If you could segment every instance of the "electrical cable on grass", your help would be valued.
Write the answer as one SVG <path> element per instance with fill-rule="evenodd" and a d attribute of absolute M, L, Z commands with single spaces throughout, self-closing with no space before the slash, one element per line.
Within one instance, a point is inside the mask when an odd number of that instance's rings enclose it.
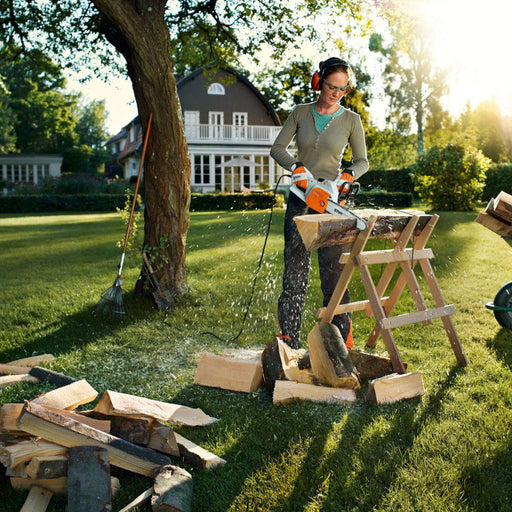
<path fill-rule="evenodd" d="M 220 341 L 227 343 L 231 343 L 237 340 L 241 335 L 244 329 L 245 325 L 251 306 L 259 273 L 261 268 L 270 231 L 275 203 L 275 199 L 271 205 L 270 214 L 263 246 L 259 261 L 256 270 L 252 285 L 248 303 L 243 317 L 241 327 L 237 335 L 229 340 L 224 339 L 212 332 L 208 331 L 199 333 L 202 335 L 208 335 L 212 336 Z M 276 195 L 277 188 L 281 180 L 285 177 L 289 177 L 292 175 L 286 174 L 282 174 L 279 178 L 274 188 L 273 192 L 274 200 Z"/>

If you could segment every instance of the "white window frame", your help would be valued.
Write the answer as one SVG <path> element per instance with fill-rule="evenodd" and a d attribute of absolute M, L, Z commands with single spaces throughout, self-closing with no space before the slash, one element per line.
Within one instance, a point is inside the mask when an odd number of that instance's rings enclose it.
<path fill-rule="evenodd" d="M 217 82 L 216 82 L 209 85 L 207 92 L 208 95 L 225 95 L 225 86 Z"/>
<path fill-rule="evenodd" d="M 224 120 L 224 112 L 220 111 L 209 111 L 209 122 L 211 138 L 217 139 L 221 139 L 223 134 Z"/>

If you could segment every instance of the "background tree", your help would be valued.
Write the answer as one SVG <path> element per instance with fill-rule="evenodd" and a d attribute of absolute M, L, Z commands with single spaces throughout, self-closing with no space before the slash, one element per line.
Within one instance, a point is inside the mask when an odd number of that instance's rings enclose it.
<path fill-rule="evenodd" d="M 82 102 L 79 94 L 70 94 L 65 91 L 66 83 L 62 69 L 41 51 L 37 49 L 23 52 L 20 48 L 6 46 L 0 52 L 0 73 L 4 94 L 2 101 L 3 123 L 11 127 L 10 150 L 28 153 L 57 153 L 63 156 L 62 171 L 67 172 L 96 172 L 105 160 L 105 150 L 102 146 L 107 136 L 105 126 L 107 117 L 104 102 L 93 102 L 89 104 Z"/>
<path fill-rule="evenodd" d="M 389 31 L 391 38 L 390 44 L 386 46 L 382 35 L 374 33 L 370 39 L 370 50 L 381 54 L 385 62 L 384 74 L 385 92 L 389 100 L 389 113 L 387 119 L 388 123 L 399 133 L 408 134 L 414 124 L 417 136 L 417 153 L 422 154 L 424 147 L 424 133 L 426 122 L 432 114 L 440 109 L 440 101 L 447 89 L 444 71 L 433 67 L 428 38 L 419 22 L 397 11 L 392 10 L 388 12 Z"/>
<path fill-rule="evenodd" d="M 14 114 L 9 105 L 10 93 L 5 84 L 1 74 L 0 76 L 0 154 L 14 152 L 15 150 L 15 143 L 16 139 L 14 131 Z"/>
<path fill-rule="evenodd" d="M 220 45 L 229 39 L 242 54 L 251 54 L 260 48 L 263 43 L 271 44 L 277 53 L 295 40 L 309 14 L 323 8 L 322 14 L 328 14 L 329 9 L 343 10 L 350 9 L 352 13 L 360 13 L 360 3 L 355 0 L 321 1 L 313 3 L 306 0 L 300 3 L 284 0 L 269 1 L 260 0 L 225 2 L 189 0 L 171 4 L 167 10 L 167 0 L 93 0 L 88 2 L 77 0 L 63 0 L 59 2 L 19 0 L 0 0 L 0 37 L 5 42 L 17 41 L 20 46 L 39 43 L 44 40 L 47 48 L 59 55 L 69 55 L 69 49 L 84 62 L 94 65 L 92 55 L 100 51 L 100 63 L 117 53 L 122 56 L 126 64 L 126 72 L 131 80 L 142 126 L 146 130 L 149 116 L 153 113 L 153 124 L 145 164 L 145 215 L 144 246 L 160 247 L 162 238 L 168 240 L 161 248 L 162 255 L 167 263 L 160 268 L 159 275 L 163 286 L 180 295 L 187 290 L 185 259 L 186 235 L 189 224 L 190 180 L 190 167 L 181 111 L 175 82 L 171 35 L 175 38 L 182 28 L 190 29 L 190 22 L 211 24 L 215 27 L 215 42 Z"/>

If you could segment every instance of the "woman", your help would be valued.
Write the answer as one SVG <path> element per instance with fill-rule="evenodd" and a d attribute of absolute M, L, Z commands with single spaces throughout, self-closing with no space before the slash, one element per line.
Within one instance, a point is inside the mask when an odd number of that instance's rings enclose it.
<path fill-rule="evenodd" d="M 359 115 L 341 106 L 340 102 L 355 84 L 355 75 L 349 64 L 340 58 L 332 57 L 320 63 L 319 70 L 312 76 L 312 88 L 320 92 L 316 102 L 296 106 L 284 124 L 269 153 L 279 165 L 288 170 L 293 171 L 305 166 L 316 179 L 335 180 L 341 173 L 341 178 L 347 181 L 353 181 L 368 170 L 368 164 L 364 133 Z M 300 327 L 309 274 L 311 253 L 306 250 L 293 219 L 297 215 L 313 213 L 299 197 L 291 193 L 288 199 L 284 225 L 284 237 L 285 241 L 284 256 L 285 268 L 283 278 L 283 290 L 278 303 L 278 318 L 281 330 L 280 337 L 293 348 L 300 348 Z M 327 305 L 343 268 L 339 261 L 342 252 L 346 252 L 348 248 L 343 246 L 334 246 L 319 249 L 318 254 L 323 305 Z M 332 323 L 338 327 L 347 346 L 352 346 L 350 313 L 335 316 Z M 348 143 L 351 147 L 353 158 L 352 165 L 347 169 L 340 168 L 344 150 Z M 297 158 L 293 157 L 287 149 L 294 136 L 296 138 Z M 350 302 L 348 289 L 341 302 Z"/>

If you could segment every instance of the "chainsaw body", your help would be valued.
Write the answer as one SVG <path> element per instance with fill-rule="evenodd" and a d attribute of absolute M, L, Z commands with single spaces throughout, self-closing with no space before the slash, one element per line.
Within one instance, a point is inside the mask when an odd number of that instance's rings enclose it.
<path fill-rule="evenodd" d="M 359 183 L 346 181 L 339 179 L 333 181 L 329 180 L 316 180 L 310 172 L 305 167 L 301 167 L 298 172 L 294 171 L 292 175 L 292 183 L 290 191 L 303 200 L 309 208 L 319 213 L 328 213 L 336 215 L 342 215 L 356 220 L 356 228 L 362 231 L 366 230 L 367 224 L 365 220 L 356 215 L 339 203 L 340 200 L 343 204 L 349 196 L 357 194 L 360 187 Z"/>

